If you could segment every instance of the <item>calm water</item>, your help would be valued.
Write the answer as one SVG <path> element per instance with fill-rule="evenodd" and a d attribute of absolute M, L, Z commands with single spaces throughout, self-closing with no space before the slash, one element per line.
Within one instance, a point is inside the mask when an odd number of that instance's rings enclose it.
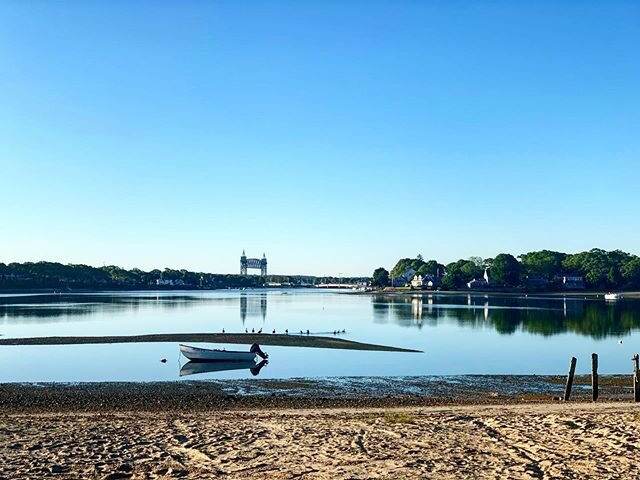
<path fill-rule="evenodd" d="M 317 334 L 346 329 L 346 339 L 424 350 L 423 354 L 347 351 L 282 347 L 267 347 L 271 362 L 258 373 L 258 378 L 322 377 L 333 376 L 395 376 L 477 374 L 565 374 L 571 354 L 578 358 L 578 372 L 588 373 L 592 351 L 599 353 L 601 373 L 626 373 L 632 368 L 631 355 L 640 350 L 640 300 L 626 299 L 607 304 L 603 299 L 487 296 L 483 295 L 362 295 L 314 290 L 272 290 L 238 291 L 228 290 L 208 292 L 144 292 L 43 296 L 0 296 L 0 333 L 4 338 L 61 335 L 124 335 L 150 333 L 207 332 L 244 332 L 245 328 L 294 332 L 307 329 Z M 185 367 L 182 372 L 193 374 L 180 377 L 180 370 L 186 362 L 179 354 L 177 343 L 56 346 L 0 346 L 0 382 L 79 381 L 138 381 L 221 378 L 253 378 L 254 373 L 247 369 L 201 372 Z"/>

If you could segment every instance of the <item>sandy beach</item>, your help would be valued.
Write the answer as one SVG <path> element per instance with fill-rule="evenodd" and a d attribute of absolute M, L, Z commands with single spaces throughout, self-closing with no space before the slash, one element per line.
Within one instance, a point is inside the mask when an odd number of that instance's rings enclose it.
<path fill-rule="evenodd" d="M 145 479 L 166 478 L 293 479 L 374 478 L 397 479 L 430 478 L 636 478 L 640 473 L 638 421 L 640 410 L 631 403 L 540 404 L 341 409 L 321 408 L 190 412 L 56 413 L 4 414 L 0 416 L 0 478 L 48 478 Z"/>
<path fill-rule="evenodd" d="M 592 404 L 587 388 L 578 388 L 572 402 L 554 401 L 563 384 L 558 377 L 463 376 L 415 379 L 366 379 L 372 390 L 364 390 L 360 379 L 343 378 L 338 382 L 305 379 L 204 382 L 48 384 L 0 384 L 0 479 L 47 478 L 74 479 L 149 479 L 172 478 L 286 479 L 541 478 L 634 478 L 640 475 L 638 458 L 640 406 L 631 403 L 626 376 L 603 377 L 602 402 Z M 399 390 L 397 385 L 420 389 L 420 394 Z M 587 378 L 577 377 L 577 387 L 585 386 Z"/>

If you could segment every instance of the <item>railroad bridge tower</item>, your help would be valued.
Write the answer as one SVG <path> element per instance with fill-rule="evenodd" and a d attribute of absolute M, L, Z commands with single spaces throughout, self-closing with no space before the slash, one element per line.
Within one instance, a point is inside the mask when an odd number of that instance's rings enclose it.
<path fill-rule="evenodd" d="M 266 256 L 263 252 L 263 256 L 261 259 L 257 258 L 247 258 L 244 249 L 240 258 L 240 275 L 247 275 L 247 269 L 260 269 L 260 275 L 266 278 L 267 274 L 267 261 Z"/>

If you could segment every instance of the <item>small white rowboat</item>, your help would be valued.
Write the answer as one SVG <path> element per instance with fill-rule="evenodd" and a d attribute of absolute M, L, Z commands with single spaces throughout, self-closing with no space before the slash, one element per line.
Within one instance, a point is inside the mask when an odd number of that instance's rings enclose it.
<path fill-rule="evenodd" d="M 259 355 L 263 358 L 269 357 L 261 350 L 257 344 L 254 344 L 249 351 L 238 351 L 214 349 L 208 349 L 180 344 L 180 352 L 191 361 L 200 362 L 212 362 L 221 361 L 244 362 L 255 361 L 256 356 Z"/>

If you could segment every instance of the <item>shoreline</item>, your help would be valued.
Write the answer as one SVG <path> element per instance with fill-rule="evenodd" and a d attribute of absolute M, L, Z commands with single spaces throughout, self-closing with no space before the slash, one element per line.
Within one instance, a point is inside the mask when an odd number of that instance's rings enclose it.
<path fill-rule="evenodd" d="M 628 376 L 601 376 L 601 401 L 591 402 L 587 376 L 578 376 L 571 403 L 553 400 L 563 388 L 563 376 L 544 377 L 524 376 L 516 377 L 494 376 L 488 385 L 472 381 L 487 377 L 430 378 L 431 396 L 415 394 L 370 394 L 354 391 L 354 384 L 343 378 L 330 387 L 322 380 L 239 381 L 96 384 L 0 384 L 0 452 L 0 478 L 93 478 L 102 480 L 179 478 L 256 480 L 402 478 L 483 479 L 520 478 L 637 478 L 640 470 L 637 454 L 640 437 L 637 427 L 640 404 L 632 403 Z M 542 380 L 546 389 L 525 393 L 514 391 L 526 385 L 537 387 Z M 257 384 L 264 387 L 259 394 L 241 389 Z M 413 379 L 397 379 L 406 384 Z"/>
<path fill-rule="evenodd" d="M 369 292 L 358 292 L 365 294 L 389 294 L 422 295 L 426 294 L 435 295 L 489 295 L 511 297 L 521 297 L 525 296 L 540 297 L 569 297 L 573 298 L 580 297 L 585 297 L 594 298 L 603 297 L 609 291 L 574 291 L 525 291 L 515 292 L 511 291 L 489 290 L 422 290 L 397 287 L 391 288 L 386 286 L 386 288 Z M 640 298 L 640 291 L 634 291 L 615 290 L 624 298 Z"/>
<path fill-rule="evenodd" d="M 158 288 L 106 289 L 76 289 L 71 291 L 58 289 L 0 289 L 0 295 L 9 297 L 13 295 L 17 296 L 36 295 L 57 295 L 62 296 L 80 294 L 104 294 L 109 293 L 118 294 L 136 292 L 146 293 L 189 292 L 248 291 L 271 291 L 307 289 L 317 291 L 327 291 L 331 293 L 341 293 L 359 295 L 382 294 L 427 294 L 450 295 L 485 295 L 510 296 L 519 297 L 523 296 L 578 297 L 600 297 L 610 292 L 602 290 L 532 291 L 503 291 L 499 289 L 479 290 L 439 290 L 411 289 L 407 287 L 388 287 L 366 291 L 352 291 L 348 289 L 329 289 L 311 286 L 287 287 L 265 287 L 211 288 L 207 289 L 189 288 Z M 640 298 L 640 290 L 614 290 L 627 298 Z"/>
<path fill-rule="evenodd" d="M 341 408 L 390 408 L 416 406 L 480 405 L 559 402 L 564 389 L 565 376 L 503 375 L 462 375 L 456 376 L 408 377 L 360 377 L 218 380 L 154 382 L 18 383 L 0 383 L 0 396 L 3 413 L 115 412 L 120 411 L 151 412 L 248 410 L 265 408 L 278 409 Z M 632 404 L 633 396 L 630 375 L 600 375 L 600 401 Z M 590 375 L 577 375 L 574 381 L 571 403 L 591 402 Z"/>

